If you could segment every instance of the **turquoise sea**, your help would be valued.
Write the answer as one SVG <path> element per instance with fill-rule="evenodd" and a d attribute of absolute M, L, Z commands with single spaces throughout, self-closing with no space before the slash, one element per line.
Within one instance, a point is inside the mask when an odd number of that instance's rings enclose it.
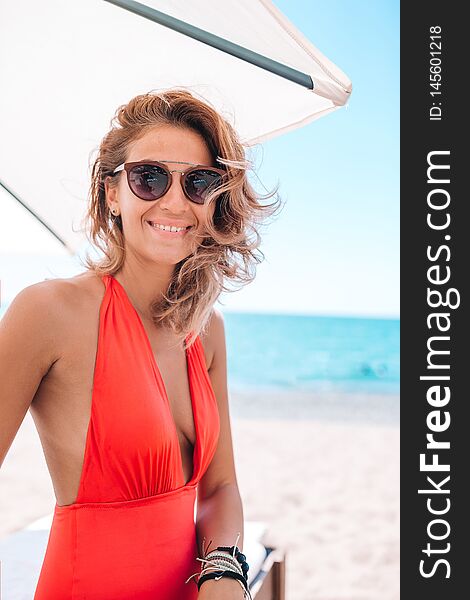
<path fill-rule="evenodd" d="M 386 394 L 399 394 L 399 344 L 400 322 L 396 319 L 355 318 L 235 313 L 224 312 L 227 343 L 228 377 L 231 388 L 240 391 L 251 389 L 267 390 L 292 390 Z"/>

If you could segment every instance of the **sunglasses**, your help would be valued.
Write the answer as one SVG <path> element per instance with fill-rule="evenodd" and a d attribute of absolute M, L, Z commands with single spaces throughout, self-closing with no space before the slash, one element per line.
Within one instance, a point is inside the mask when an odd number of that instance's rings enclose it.
<path fill-rule="evenodd" d="M 226 171 L 217 168 L 180 161 L 164 161 L 180 164 L 193 165 L 184 171 L 178 170 L 169 170 L 163 161 L 140 161 L 136 162 L 123 163 L 114 170 L 113 175 L 123 170 L 127 172 L 127 179 L 129 187 L 136 196 L 145 201 L 151 201 L 161 198 L 168 190 L 172 183 L 172 173 L 177 172 L 181 173 L 180 183 L 187 198 L 197 204 L 204 204 L 209 193 L 218 187 L 221 183 Z"/>

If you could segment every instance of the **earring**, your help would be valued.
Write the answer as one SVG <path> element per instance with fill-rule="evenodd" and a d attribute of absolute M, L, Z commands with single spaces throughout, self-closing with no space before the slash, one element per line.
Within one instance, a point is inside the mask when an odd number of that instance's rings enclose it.
<path fill-rule="evenodd" d="M 111 211 L 114 216 L 118 216 L 119 214 L 116 209 L 112 208 Z"/>

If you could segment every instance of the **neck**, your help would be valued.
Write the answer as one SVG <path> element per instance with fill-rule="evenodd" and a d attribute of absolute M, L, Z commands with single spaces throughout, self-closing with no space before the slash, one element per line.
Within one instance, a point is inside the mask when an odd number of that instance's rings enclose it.
<path fill-rule="evenodd" d="M 161 299 L 163 293 L 167 293 L 175 267 L 174 265 L 158 264 L 154 264 L 150 266 L 137 263 L 130 264 L 128 260 L 114 276 L 117 281 L 123 286 L 131 302 L 141 317 L 141 318 L 151 320 L 151 312 L 150 308 L 153 303 Z"/>

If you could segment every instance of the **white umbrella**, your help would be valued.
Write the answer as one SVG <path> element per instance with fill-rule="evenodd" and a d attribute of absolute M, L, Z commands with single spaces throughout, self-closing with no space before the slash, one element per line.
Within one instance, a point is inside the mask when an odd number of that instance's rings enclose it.
<path fill-rule="evenodd" d="M 74 2 L 17 0 L 0 5 L 0 184 L 32 213 L 73 254 L 86 239 L 78 230 L 85 210 L 88 189 L 91 154 L 107 130 L 115 109 L 138 94 L 170 87 L 185 87 L 210 103 L 230 121 L 246 145 L 250 146 L 304 125 L 344 105 L 351 93 L 351 83 L 345 74 L 314 47 L 269 0 L 225 0 L 218 2 L 207 0 L 149 0 L 145 5 L 130 1 L 81 0 Z"/>

